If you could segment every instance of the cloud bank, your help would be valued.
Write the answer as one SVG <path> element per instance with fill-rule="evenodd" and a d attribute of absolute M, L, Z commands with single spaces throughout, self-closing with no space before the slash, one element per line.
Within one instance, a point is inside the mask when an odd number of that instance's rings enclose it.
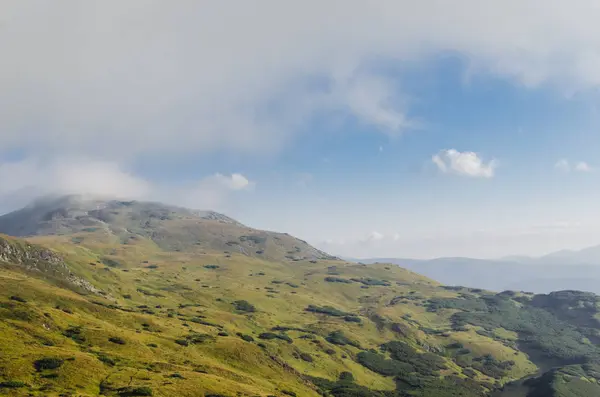
<path fill-rule="evenodd" d="M 412 126 L 406 103 L 398 95 L 398 88 L 381 64 L 403 65 L 447 52 L 461 54 L 470 64 L 470 71 L 495 74 L 532 87 L 549 81 L 570 90 L 586 89 L 600 84 L 600 10 L 592 0 L 508 0 L 500 2 L 423 0 L 325 1 L 308 0 L 294 3 L 266 0 L 258 4 L 246 2 L 108 0 L 96 3 L 61 0 L 53 1 L 4 1 L 0 40 L 4 58 L 0 67 L 0 148 L 48 153 L 77 149 L 111 157 L 221 150 L 260 153 L 276 150 L 293 138 L 300 125 L 317 113 L 339 112 L 388 134 L 397 134 Z"/>

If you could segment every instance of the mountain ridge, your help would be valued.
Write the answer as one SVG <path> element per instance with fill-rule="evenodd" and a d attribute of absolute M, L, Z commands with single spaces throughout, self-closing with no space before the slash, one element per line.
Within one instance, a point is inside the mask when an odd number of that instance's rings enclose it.
<path fill-rule="evenodd" d="M 54 196 L 38 199 L 22 209 L 0 216 L 0 233 L 21 237 L 50 236 L 48 235 L 67 236 L 80 233 L 82 238 L 88 238 L 95 233 L 99 238 L 113 237 L 123 240 L 139 238 L 147 239 L 165 249 L 195 252 L 210 250 L 225 252 L 240 252 L 249 256 L 264 256 L 272 259 L 293 261 L 304 259 L 316 260 L 323 259 L 333 259 L 334 257 L 288 234 L 253 229 L 225 215 L 212 211 L 199 211 L 155 202 L 131 201 L 73 195 L 67 196 Z"/>

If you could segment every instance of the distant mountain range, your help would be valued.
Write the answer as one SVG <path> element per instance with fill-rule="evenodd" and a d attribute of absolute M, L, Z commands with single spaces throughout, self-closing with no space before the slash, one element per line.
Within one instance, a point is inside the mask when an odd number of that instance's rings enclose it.
<path fill-rule="evenodd" d="M 448 285 L 460 285 L 470 287 L 484 288 L 496 291 L 511 290 L 524 290 L 537 293 L 546 293 L 559 290 L 579 290 L 600 293 L 600 246 L 594 246 L 577 251 L 567 250 L 559 251 L 540 257 L 512 256 L 494 260 L 461 257 L 443 258 L 424 260 L 397 258 L 381 258 L 351 259 L 354 261 L 368 264 L 373 263 L 392 263 L 419 273 Z"/>

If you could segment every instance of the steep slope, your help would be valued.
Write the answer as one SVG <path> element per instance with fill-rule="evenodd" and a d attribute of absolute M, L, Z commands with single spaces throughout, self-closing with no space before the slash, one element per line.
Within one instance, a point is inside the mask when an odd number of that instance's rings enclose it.
<path fill-rule="evenodd" d="M 9 267 L 17 267 L 24 272 L 35 277 L 43 278 L 75 290 L 81 293 L 91 293 L 96 294 L 101 292 L 86 280 L 73 274 L 61 257 L 54 252 L 45 248 L 28 243 L 24 241 L 5 236 L 0 235 L 0 266 Z"/>
<path fill-rule="evenodd" d="M 201 252 L 207 250 L 226 252 L 239 252 L 245 255 L 262 257 L 274 260 L 312 260 L 333 258 L 303 241 L 282 233 L 267 232 L 249 228 L 226 216 L 212 211 L 197 211 L 155 203 L 132 201 L 104 200 L 79 196 L 45 197 L 22 209 L 0 217 L 0 233 L 16 236 L 33 236 L 66 235 L 76 239 L 79 233 L 81 238 L 109 241 L 111 237 L 124 243 L 137 238 L 149 239 L 162 249 L 173 251 Z"/>

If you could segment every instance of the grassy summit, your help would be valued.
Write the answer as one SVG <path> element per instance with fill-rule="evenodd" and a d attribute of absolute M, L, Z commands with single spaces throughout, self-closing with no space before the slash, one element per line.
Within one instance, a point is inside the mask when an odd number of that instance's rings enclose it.
<path fill-rule="evenodd" d="M 500 293 L 456 287 L 446 287 L 417 274 L 389 264 L 363 265 L 335 260 L 307 245 L 301 245 L 293 237 L 246 228 L 234 221 L 186 219 L 158 219 L 153 230 L 173 241 L 186 229 L 185 245 L 166 243 L 164 238 L 133 227 L 146 205 L 121 203 L 108 206 L 115 217 L 91 227 L 78 228 L 72 222 L 88 223 L 86 211 L 49 217 L 53 233 L 22 240 L 0 236 L 0 395 L 32 396 L 294 396 L 482 396 L 494 394 L 502 396 L 565 396 L 592 395 L 598 391 L 598 296 L 571 291 L 542 295 L 507 292 Z M 257 245 L 267 254 L 256 254 L 219 244 L 236 239 L 242 246 Z M 301 248 L 298 256 L 286 259 L 288 241 Z M 263 242 L 239 236 L 261 236 L 267 236 Z"/>

